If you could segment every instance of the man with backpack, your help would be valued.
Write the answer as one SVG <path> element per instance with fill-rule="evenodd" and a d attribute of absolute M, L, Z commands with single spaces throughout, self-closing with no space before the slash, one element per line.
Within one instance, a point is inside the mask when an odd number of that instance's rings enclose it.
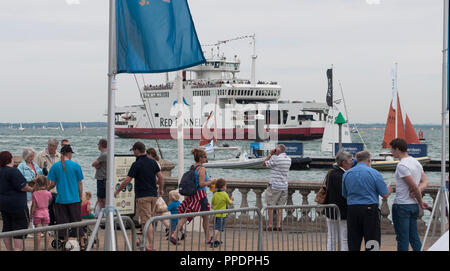
<path fill-rule="evenodd" d="M 140 219 L 140 223 L 143 230 L 147 221 L 153 216 L 156 205 L 157 197 L 163 196 L 164 186 L 164 178 L 156 161 L 147 157 L 145 145 L 141 142 L 136 142 L 131 149 L 136 157 L 136 161 L 132 165 L 127 176 L 116 190 L 113 196 L 117 197 L 121 190 L 126 188 L 134 177 L 135 181 L 136 213 Z M 151 224 L 148 230 L 147 235 L 149 246 L 145 249 L 148 251 L 154 250 L 152 242 L 153 229 Z M 158 182 L 159 189 L 155 186 Z"/>

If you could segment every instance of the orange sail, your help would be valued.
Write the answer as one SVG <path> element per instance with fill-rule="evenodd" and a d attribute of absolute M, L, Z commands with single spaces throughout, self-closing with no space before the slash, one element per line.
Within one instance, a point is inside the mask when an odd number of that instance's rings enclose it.
<path fill-rule="evenodd" d="M 409 144 L 420 144 L 420 141 L 412 124 L 407 114 L 406 113 L 405 126 L 405 139 L 408 145 Z"/>
<path fill-rule="evenodd" d="M 405 131 L 404 129 L 401 108 L 398 96 L 397 97 L 397 110 L 394 110 L 393 106 L 392 105 L 392 100 L 391 102 L 388 116 L 386 124 L 385 132 L 383 141 L 382 148 L 390 148 L 390 143 L 396 136 L 395 126 L 396 122 L 396 117 L 397 119 L 397 137 L 400 138 L 405 138 Z"/>

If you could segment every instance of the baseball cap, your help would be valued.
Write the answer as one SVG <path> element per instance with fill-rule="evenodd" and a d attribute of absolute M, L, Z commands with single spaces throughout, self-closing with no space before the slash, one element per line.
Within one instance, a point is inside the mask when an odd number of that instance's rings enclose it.
<path fill-rule="evenodd" d="M 70 153 L 68 152 L 74 153 L 70 145 L 65 145 L 61 148 L 60 153 Z"/>
<path fill-rule="evenodd" d="M 136 149 L 143 153 L 144 153 L 146 149 L 144 143 L 140 142 L 136 142 L 135 144 L 134 142 L 132 149 L 131 147 L 130 151 L 136 150 Z"/>

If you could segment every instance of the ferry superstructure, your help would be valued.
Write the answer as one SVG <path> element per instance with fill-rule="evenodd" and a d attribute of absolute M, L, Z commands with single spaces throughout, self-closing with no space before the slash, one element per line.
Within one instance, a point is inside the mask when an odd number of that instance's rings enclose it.
<path fill-rule="evenodd" d="M 226 57 L 212 54 L 203 64 L 183 70 L 183 90 L 184 138 L 196 140 L 201 138 L 201 131 L 209 116 L 214 115 L 208 122 L 208 127 L 212 128 L 215 123 L 218 139 L 235 140 L 253 140 L 257 137 L 255 115 L 263 115 L 265 119 L 265 129 L 268 134 L 277 136 L 279 140 L 300 140 L 315 139 L 323 137 L 326 117 L 329 109 L 326 103 L 295 101 L 280 101 L 282 87 L 275 81 L 255 81 L 255 63 L 256 55 L 252 55 L 252 66 L 251 79 L 240 79 L 236 76 L 240 71 L 240 61 L 238 57 L 227 59 Z M 164 139 L 176 139 L 177 94 L 173 81 L 166 80 L 164 84 L 154 85 L 146 85 L 140 89 L 142 99 L 144 104 L 116 108 L 115 123 L 115 135 L 124 138 Z"/>

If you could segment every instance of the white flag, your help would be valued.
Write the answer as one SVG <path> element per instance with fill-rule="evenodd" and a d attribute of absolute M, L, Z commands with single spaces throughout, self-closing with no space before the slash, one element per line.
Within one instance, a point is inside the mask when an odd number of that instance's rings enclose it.
<path fill-rule="evenodd" d="M 205 148 L 205 152 L 207 153 L 211 153 L 214 152 L 214 140 L 211 140 L 210 144 L 206 146 L 208 147 Z"/>
<path fill-rule="evenodd" d="M 392 69 L 392 106 L 395 111 L 397 110 L 397 96 L 396 81 L 396 73 L 395 69 Z"/>

